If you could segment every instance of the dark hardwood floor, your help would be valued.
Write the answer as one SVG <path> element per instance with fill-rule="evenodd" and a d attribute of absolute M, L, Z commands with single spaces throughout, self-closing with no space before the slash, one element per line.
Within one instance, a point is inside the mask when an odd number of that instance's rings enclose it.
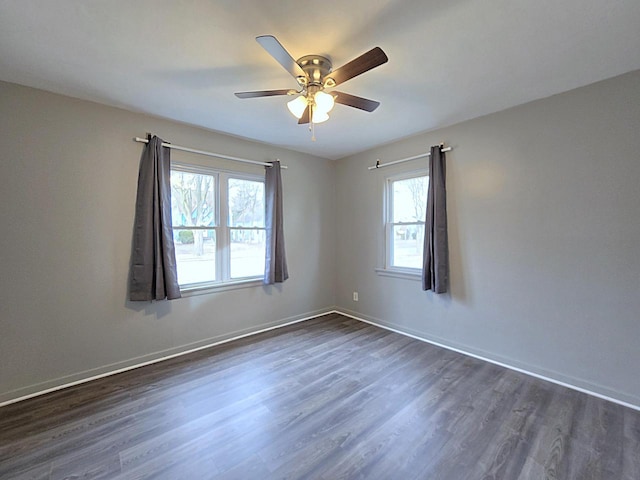
<path fill-rule="evenodd" d="M 332 314 L 0 408 L 0 479 L 8 479 L 272 479 L 509 479 L 575 479 L 640 480 L 640 416 L 639 412 L 335 314 Z"/>

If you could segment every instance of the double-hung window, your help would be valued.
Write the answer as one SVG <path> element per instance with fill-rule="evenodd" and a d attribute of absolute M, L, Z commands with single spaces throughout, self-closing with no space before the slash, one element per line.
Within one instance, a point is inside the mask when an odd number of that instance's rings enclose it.
<path fill-rule="evenodd" d="M 264 177 L 218 170 L 197 166 L 173 164 L 171 170 L 173 235 L 176 254 L 178 281 L 182 289 L 207 287 L 258 279 L 264 275 L 265 259 L 265 206 Z"/>
<path fill-rule="evenodd" d="M 385 211 L 385 269 L 409 273 L 419 273 L 423 265 L 423 247 L 428 186 L 428 176 L 426 171 L 421 171 L 386 178 L 385 191 L 386 206 Z"/>

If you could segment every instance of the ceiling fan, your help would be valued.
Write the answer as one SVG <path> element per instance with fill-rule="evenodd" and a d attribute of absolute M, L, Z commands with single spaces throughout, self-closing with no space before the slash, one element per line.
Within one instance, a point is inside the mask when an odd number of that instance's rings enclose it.
<path fill-rule="evenodd" d="M 329 94 L 325 91 L 341 84 L 355 77 L 387 62 L 388 58 L 380 47 L 374 48 L 335 70 L 332 69 L 331 59 L 317 55 L 306 55 L 295 61 L 287 51 L 273 35 L 256 36 L 258 43 L 286 70 L 294 77 L 300 86 L 300 90 L 287 89 L 241 92 L 234 93 L 239 99 L 285 95 L 296 96 L 293 100 L 289 101 L 287 105 L 291 113 L 299 119 L 297 124 L 320 123 L 328 119 L 328 113 L 333 107 L 337 103 L 360 109 L 371 113 L 379 106 L 379 102 L 333 90 Z"/>

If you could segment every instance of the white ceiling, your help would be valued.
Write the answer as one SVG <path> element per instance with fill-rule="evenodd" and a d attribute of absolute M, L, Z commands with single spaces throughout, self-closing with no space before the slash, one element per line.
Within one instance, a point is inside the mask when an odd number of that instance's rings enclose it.
<path fill-rule="evenodd" d="M 175 120 L 332 159 L 339 158 L 416 133 L 431 130 L 632 71 L 640 68 L 640 0 L 325 0 L 321 2 L 270 0 L 0 0 L 0 79 Z M 299 126 L 286 108 L 287 96 L 240 100 L 233 95 L 235 91 L 293 88 L 298 84 L 255 40 L 256 35 L 275 35 L 295 59 L 308 53 L 329 56 L 336 68 L 378 45 L 388 54 L 389 62 L 338 87 L 342 91 L 382 102 L 372 114 L 337 104 L 327 122 L 316 126 L 317 141 L 312 142 L 306 126 Z"/>

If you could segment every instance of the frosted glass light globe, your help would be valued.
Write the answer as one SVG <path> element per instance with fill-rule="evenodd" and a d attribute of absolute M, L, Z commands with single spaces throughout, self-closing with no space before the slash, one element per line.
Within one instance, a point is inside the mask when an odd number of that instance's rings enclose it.
<path fill-rule="evenodd" d="M 334 97 L 331 95 L 321 91 L 318 91 L 315 95 L 314 99 L 316 106 L 318 112 L 322 112 L 327 113 L 333 108 L 334 104 Z"/>
<path fill-rule="evenodd" d="M 300 119 L 304 112 L 307 107 L 307 102 L 305 97 L 301 95 L 297 97 L 293 100 L 288 102 L 287 106 L 289 110 L 296 118 Z"/>
<path fill-rule="evenodd" d="M 327 113 L 313 109 L 312 119 L 312 123 L 316 124 L 321 123 L 329 119 L 329 117 Z"/>

